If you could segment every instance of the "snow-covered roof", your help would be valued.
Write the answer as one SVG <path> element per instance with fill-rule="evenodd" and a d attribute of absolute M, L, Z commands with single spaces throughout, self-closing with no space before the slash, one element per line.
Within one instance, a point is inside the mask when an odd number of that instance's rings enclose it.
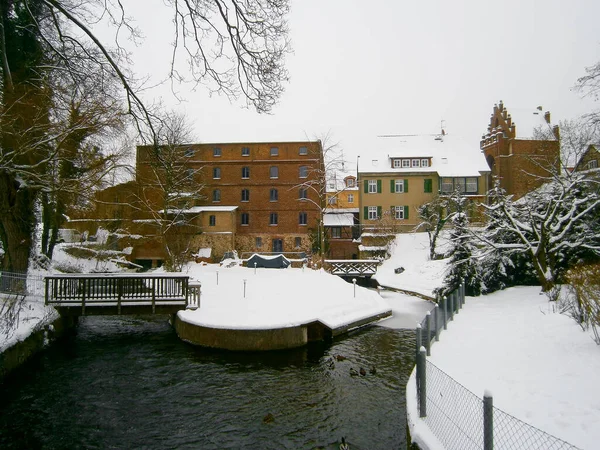
<path fill-rule="evenodd" d="M 359 213 L 359 209 L 358 207 L 354 208 L 333 208 L 329 207 L 324 210 L 325 214 L 333 214 L 354 213 Z"/>
<path fill-rule="evenodd" d="M 198 214 L 204 212 L 230 212 L 236 210 L 239 206 L 195 206 L 190 208 L 181 210 L 171 209 L 167 212 L 171 214 L 177 213 L 190 214 Z M 162 209 L 161 211 L 157 211 L 162 214 Z"/>
<path fill-rule="evenodd" d="M 489 167 L 481 150 L 478 142 L 468 142 L 457 136 L 449 135 L 442 136 L 428 135 L 409 135 L 405 136 L 379 138 L 377 142 L 377 148 L 366 155 L 361 155 L 358 167 L 359 173 L 435 173 L 443 177 L 474 177 L 490 171 Z M 398 158 L 431 158 L 431 165 L 427 167 L 392 168 L 392 159 Z"/>
<path fill-rule="evenodd" d="M 343 226 L 354 226 L 354 215 L 351 213 L 343 213 L 341 214 L 337 213 L 335 214 L 325 214 L 323 217 L 324 226 L 336 226 L 334 227 Z"/>

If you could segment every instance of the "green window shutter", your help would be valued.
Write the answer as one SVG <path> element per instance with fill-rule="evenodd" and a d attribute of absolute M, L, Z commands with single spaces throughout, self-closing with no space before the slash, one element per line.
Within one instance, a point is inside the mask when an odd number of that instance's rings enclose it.
<path fill-rule="evenodd" d="M 395 193 L 395 180 L 391 179 L 393 180 L 390 180 L 390 191 L 391 193 Z"/>
<path fill-rule="evenodd" d="M 365 194 L 368 193 L 368 180 L 364 180 L 364 192 Z"/>
<path fill-rule="evenodd" d="M 404 206 L 404 219 L 407 220 L 409 219 L 409 208 L 408 206 Z"/>
<path fill-rule="evenodd" d="M 377 181 L 377 193 L 382 193 L 382 182 L 379 178 Z"/>
<path fill-rule="evenodd" d="M 377 213 L 378 219 L 381 219 L 382 217 L 382 208 L 383 207 L 379 206 L 377 208 Z"/>
<path fill-rule="evenodd" d="M 404 179 L 404 193 L 408 193 L 408 179 Z"/>
<path fill-rule="evenodd" d="M 363 215 L 364 215 L 363 219 L 366 220 L 368 219 L 368 207 L 365 206 L 363 210 Z"/>
<path fill-rule="evenodd" d="M 431 193 L 432 191 L 432 179 L 425 179 L 424 182 L 424 192 L 427 193 Z"/>

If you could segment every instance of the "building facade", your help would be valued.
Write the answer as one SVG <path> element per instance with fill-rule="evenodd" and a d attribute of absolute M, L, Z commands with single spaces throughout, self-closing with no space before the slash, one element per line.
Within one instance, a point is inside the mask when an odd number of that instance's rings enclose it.
<path fill-rule="evenodd" d="M 145 146 L 138 146 L 136 160 L 136 181 L 113 187 L 100 193 L 98 207 L 91 217 L 81 220 L 103 225 L 113 222 L 112 229 L 117 225 L 143 237 L 134 247 L 132 258 L 156 265 L 165 256 L 160 244 L 162 236 L 171 241 L 182 240 L 186 251 L 194 253 L 202 249 L 204 255 L 209 248 L 212 260 L 219 260 L 226 252 L 235 250 L 242 255 L 254 252 L 302 253 L 311 251 L 310 230 L 317 227 L 320 219 L 320 202 L 314 186 L 322 182 L 322 150 L 320 141 L 300 142 L 191 144 L 177 147 L 176 151 Z M 159 233 L 157 223 L 169 219 L 170 228 L 166 235 L 163 225 Z M 127 202 L 118 201 L 127 198 Z"/>
<path fill-rule="evenodd" d="M 327 206 L 324 216 L 324 225 L 326 237 L 328 245 L 327 258 L 332 259 L 357 259 L 359 254 L 358 247 L 358 238 L 360 237 L 359 214 L 359 195 L 356 177 L 352 175 L 348 175 L 341 180 L 329 180 L 327 187 Z"/>
<path fill-rule="evenodd" d="M 491 170 L 490 178 L 497 177 L 502 188 L 515 199 L 519 198 L 540 186 L 552 175 L 560 172 L 560 135 L 558 126 L 552 125 L 550 113 L 542 111 L 542 107 L 532 110 L 522 110 L 514 109 L 511 114 L 501 100 L 494 108 L 487 131 L 482 137 L 480 147 L 485 156 Z"/>
<path fill-rule="evenodd" d="M 385 252 L 384 243 L 399 232 L 408 232 L 417 230 L 421 220 L 418 212 L 421 205 L 432 201 L 438 196 L 447 196 L 458 190 L 469 199 L 473 206 L 471 212 L 473 219 L 477 220 L 478 214 L 477 203 L 485 200 L 486 194 L 489 189 L 488 178 L 489 169 L 483 156 L 476 146 L 469 145 L 461 139 L 444 133 L 436 136 L 399 136 L 381 143 L 382 150 L 369 159 L 361 155 L 359 162 L 358 183 L 360 188 L 361 258 Z"/>

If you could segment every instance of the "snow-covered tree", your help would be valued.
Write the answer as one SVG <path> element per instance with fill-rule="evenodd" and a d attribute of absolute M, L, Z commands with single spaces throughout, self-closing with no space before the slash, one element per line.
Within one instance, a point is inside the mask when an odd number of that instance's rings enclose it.
<path fill-rule="evenodd" d="M 452 228 L 449 234 L 449 242 L 450 248 L 448 254 L 450 256 L 449 267 L 444 280 L 444 285 L 441 291 L 441 295 L 446 295 L 458 288 L 461 283 L 464 282 L 467 295 L 476 296 L 481 294 L 481 283 L 479 275 L 477 261 L 475 260 L 478 250 L 474 239 L 472 233 L 469 228 L 469 221 L 467 211 L 467 205 L 468 199 L 459 192 L 454 192 L 449 199 L 449 206 L 452 211 L 451 220 Z"/>
<path fill-rule="evenodd" d="M 508 255 L 518 254 L 526 256 L 531 264 L 539 282 L 545 292 L 550 291 L 560 279 L 565 270 L 575 263 L 598 257 L 600 253 L 600 184 L 597 172 L 576 172 L 558 176 L 516 202 L 506 199 L 485 206 L 488 216 L 494 217 L 497 233 L 480 234 L 481 241 L 495 250 L 501 251 Z"/>
<path fill-rule="evenodd" d="M 452 220 L 455 211 L 448 211 L 448 198 L 437 195 L 432 201 L 424 204 L 418 208 L 419 217 L 421 221 L 416 227 L 416 231 L 424 231 L 428 233 L 429 243 L 429 259 L 434 260 L 441 256 L 436 253 L 437 241 L 441 232 L 448 222 Z"/>

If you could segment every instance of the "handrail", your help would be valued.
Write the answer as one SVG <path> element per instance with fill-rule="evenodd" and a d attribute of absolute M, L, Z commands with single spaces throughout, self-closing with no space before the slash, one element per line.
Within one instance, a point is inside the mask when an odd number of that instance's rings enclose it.
<path fill-rule="evenodd" d="M 120 314 L 121 307 L 125 303 L 129 306 L 137 304 L 151 305 L 153 314 L 157 304 L 166 304 L 188 306 L 189 277 L 184 275 L 164 274 L 145 275 L 133 274 L 66 274 L 62 275 L 49 275 L 45 277 L 45 301 L 46 305 L 65 306 L 81 306 L 83 315 L 86 307 L 95 306 L 117 305 Z"/>

